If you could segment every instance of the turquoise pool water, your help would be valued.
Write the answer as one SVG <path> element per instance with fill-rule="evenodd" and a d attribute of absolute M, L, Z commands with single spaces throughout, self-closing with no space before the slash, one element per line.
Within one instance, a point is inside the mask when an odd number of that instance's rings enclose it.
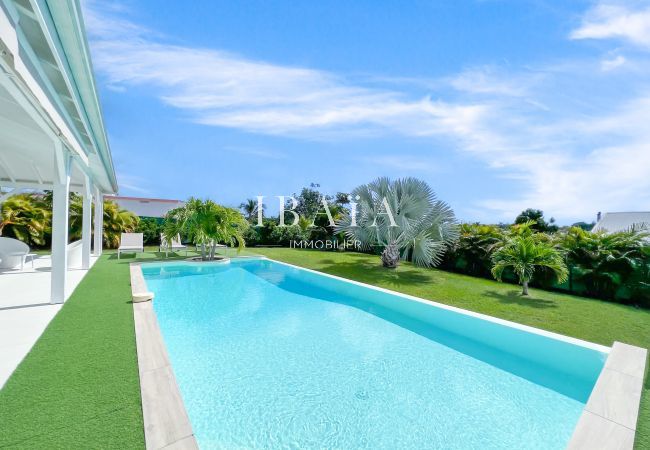
<path fill-rule="evenodd" d="M 414 300 L 263 259 L 241 259 L 228 264 L 171 263 L 142 265 L 147 285 L 156 294 L 154 306 L 175 373 L 200 448 L 256 448 L 425 449 L 564 449 L 607 356 L 598 349 L 555 339 Z"/>

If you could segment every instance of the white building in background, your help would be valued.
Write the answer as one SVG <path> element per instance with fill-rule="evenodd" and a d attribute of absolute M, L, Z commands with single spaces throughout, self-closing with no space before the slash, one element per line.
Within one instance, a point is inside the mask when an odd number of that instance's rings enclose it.
<path fill-rule="evenodd" d="M 602 214 L 598 212 L 598 221 L 591 231 L 594 232 L 603 231 L 608 233 L 612 233 L 629 230 L 633 228 L 637 229 L 646 228 L 650 231 L 650 212 L 609 212 Z"/>
<path fill-rule="evenodd" d="M 132 212 L 138 216 L 143 217 L 163 218 L 169 210 L 183 206 L 185 203 L 179 200 L 133 197 L 119 196 L 107 196 L 106 199 L 114 201 L 122 208 Z"/>

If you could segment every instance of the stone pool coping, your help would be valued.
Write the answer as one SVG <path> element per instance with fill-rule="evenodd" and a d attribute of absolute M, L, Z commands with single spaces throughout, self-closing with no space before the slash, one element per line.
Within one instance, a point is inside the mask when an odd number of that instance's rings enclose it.
<path fill-rule="evenodd" d="M 647 350 L 642 348 L 618 342 L 615 342 L 580 418 L 567 448 L 571 450 L 585 449 L 622 450 L 633 449 L 646 364 Z"/>
<path fill-rule="evenodd" d="M 609 354 L 567 447 L 572 450 L 624 450 L 633 449 L 648 350 L 616 341 L 612 348 L 528 326 L 359 282 L 264 257 L 256 257 L 288 266 L 421 302 L 553 338 L 594 349 Z M 134 303 L 134 314 L 145 431 L 146 448 L 198 448 L 173 372 L 151 301 L 142 303 Z M 139 263 L 131 263 L 131 282 L 133 295 L 148 291 Z M 154 371 L 159 371 L 154 375 L 149 375 Z"/>
<path fill-rule="evenodd" d="M 137 353 L 146 449 L 199 449 L 181 396 L 157 321 L 152 301 L 133 302 Z M 133 262 L 130 267 L 132 295 L 143 294 L 148 291 L 140 265 Z"/>

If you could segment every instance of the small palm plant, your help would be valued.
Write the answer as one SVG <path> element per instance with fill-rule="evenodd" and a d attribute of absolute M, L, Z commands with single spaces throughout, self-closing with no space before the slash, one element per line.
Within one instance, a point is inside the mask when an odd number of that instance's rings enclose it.
<path fill-rule="evenodd" d="M 232 246 L 237 245 L 239 249 L 245 247 L 245 241 L 243 236 L 248 224 L 240 212 L 234 209 L 221 206 L 210 200 L 203 201 L 191 197 L 184 206 L 169 211 L 165 219 L 163 235 L 166 240 L 170 241 L 180 234 L 187 236 L 192 242 L 200 246 L 203 260 L 214 259 L 217 245 L 222 242 Z"/>
<path fill-rule="evenodd" d="M 531 227 L 532 223 L 527 223 L 518 226 L 505 241 L 492 255 L 493 266 L 491 271 L 496 280 L 501 281 L 503 273 L 508 267 L 514 272 L 522 286 L 522 295 L 529 295 L 528 286 L 534 275 L 535 270 L 539 268 L 548 268 L 554 273 L 558 282 L 562 283 L 568 279 L 568 271 L 565 263 L 562 254 L 549 243 L 542 233 L 534 233 Z"/>
<path fill-rule="evenodd" d="M 344 233 L 349 239 L 359 241 L 364 248 L 378 246 L 383 249 L 381 256 L 383 267 L 395 268 L 401 259 L 411 259 L 417 266 L 433 266 L 439 263 L 445 251 L 458 237 L 458 229 L 453 211 L 447 204 L 437 199 L 433 190 L 423 181 L 413 178 L 400 179 L 392 181 L 387 178 L 379 178 L 372 182 L 358 187 L 352 191 L 350 198 L 357 202 L 356 215 L 346 214 L 337 224 L 338 232 Z"/>

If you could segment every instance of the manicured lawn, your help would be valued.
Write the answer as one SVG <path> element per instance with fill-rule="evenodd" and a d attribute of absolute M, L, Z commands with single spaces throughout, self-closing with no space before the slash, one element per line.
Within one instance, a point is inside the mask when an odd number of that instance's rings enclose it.
<path fill-rule="evenodd" d="M 45 448 L 142 448 L 144 444 L 128 267 L 134 258 L 128 257 L 118 261 L 112 253 L 106 253 L 88 274 L 0 393 L 0 447 Z M 378 257 L 358 254 L 284 249 L 256 249 L 244 252 L 262 254 L 275 259 L 345 277 L 595 342 L 608 345 L 617 340 L 645 347 L 650 346 L 650 311 L 533 289 L 530 298 L 520 298 L 518 287 L 439 271 L 422 269 L 403 263 L 396 271 L 380 268 Z M 636 447 L 650 449 L 650 384 L 647 375 Z M 149 253 L 137 259 L 153 259 L 155 254 Z"/>

